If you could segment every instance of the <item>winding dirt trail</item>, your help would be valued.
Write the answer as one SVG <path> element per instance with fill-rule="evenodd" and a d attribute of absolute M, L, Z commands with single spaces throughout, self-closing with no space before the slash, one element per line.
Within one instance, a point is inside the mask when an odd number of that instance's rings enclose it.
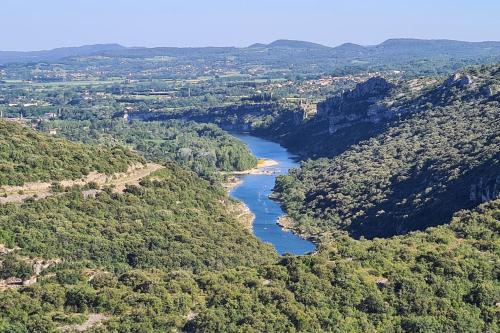
<path fill-rule="evenodd" d="M 109 186 L 114 187 L 114 192 L 124 192 L 126 185 L 137 185 L 141 179 L 146 177 L 152 173 L 165 167 L 154 163 L 148 163 L 146 164 L 135 164 L 130 166 L 127 172 L 110 175 L 94 172 L 89 174 L 83 178 L 75 180 L 66 180 L 58 182 L 64 187 L 70 187 L 76 185 L 83 186 L 91 183 L 95 183 L 99 186 Z M 46 198 L 58 194 L 51 191 L 52 182 L 36 182 L 34 183 L 28 183 L 22 186 L 6 186 L 0 187 L 0 204 L 21 202 L 31 198 L 40 199 Z M 94 195 L 100 190 L 89 190 L 84 193 L 86 195 Z"/>

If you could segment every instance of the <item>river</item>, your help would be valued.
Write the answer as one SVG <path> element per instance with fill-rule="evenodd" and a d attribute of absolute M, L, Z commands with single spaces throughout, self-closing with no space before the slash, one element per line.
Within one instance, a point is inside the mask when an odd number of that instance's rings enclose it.
<path fill-rule="evenodd" d="M 315 245 L 311 242 L 301 238 L 289 231 L 283 230 L 276 222 L 284 213 L 279 204 L 269 198 L 275 183 L 276 177 L 281 174 L 286 174 L 290 168 L 298 167 L 295 157 L 284 148 L 277 143 L 246 134 L 234 133 L 230 133 L 235 137 L 246 143 L 254 155 L 258 158 L 262 158 L 271 159 L 277 161 L 278 165 L 264 168 L 273 172 L 271 174 L 249 175 L 243 176 L 241 184 L 234 188 L 230 193 L 232 197 L 246 204 L 255 216 L 253 227 L 254 234 L 263 241 L 274 245 L 278 253 L 283 254 L 288 253 L 298 255 L 306 254 L 315 251 Z"/>

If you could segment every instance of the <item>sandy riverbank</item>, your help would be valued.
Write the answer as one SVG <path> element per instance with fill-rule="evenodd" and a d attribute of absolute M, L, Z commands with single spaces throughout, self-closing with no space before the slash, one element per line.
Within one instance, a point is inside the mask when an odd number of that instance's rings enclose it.
<path fill-rule="evenodd" d="M 226 189 L 228 193 L 243 182 L 242 177 L 246 175 L 252 175 L 267 174 L 273 172 L 269 170 L 265 170 L 265 168 L 280 164 L 277 161 L 269 159 L 259 159 L 256 167 L 248 170 L 225 173 L 227 176 L 226 180 L 221 185 Z M 252 232 L 252 226 L 255 216 L 248 207 L 242 202 L 227 202 L 226 206 L 230 214 L 236 217 L 236 219 L 242 223 L 248 231 Z"/>
<path fill-rule="evenodd" d="M 242 181 L 241 176 L 228 176 L 224 182 L 222 184 L 223 188 L 227 190 L 228 193 L 236 187 L 242 183 Z"/>
<path fill-rule="evenodd" d="M 227 176 L 226 180 L 221 185 L 229 192 L 236 187 L 242 183 L 242 176 L 249 175 L 271 174 L 273 172 L 270 170 L 265 170 L 265 168 L 275 166 L 279 164 L 277 161 L 270 159 L 259 159 L 258 162 L 257 167 L 247 170 L 241 171 L 237 171 L 222 173 Z"/>
<path fill-rule="evenodd" d="M 295 222 L 289 216 L 286 215 L 280 216 L 276 222 L 283 230 L 288 231 L 294 231 Z"/>
<path fill-rule="evenodd" d="M 259 159 L 256 167 L 248 170 L 231 172 L 230 174 L 235 175 L 252 175 L 267 174 L 271 174 L 272 172 L 271 170 L 267 170 L 264 168 L 275 166 L 279 164 L 277 161 L 270 159 Z"/>
<path fill-rule="evenodd" d="M 247 206 L 243 202 L 228 200 L 226 203 L 226 207 L 229 215 L 234 217 L 237 221 L 244 225 L 245 229 L 251 233 L 253 232 L 252 227 L 255 216 Z"/>

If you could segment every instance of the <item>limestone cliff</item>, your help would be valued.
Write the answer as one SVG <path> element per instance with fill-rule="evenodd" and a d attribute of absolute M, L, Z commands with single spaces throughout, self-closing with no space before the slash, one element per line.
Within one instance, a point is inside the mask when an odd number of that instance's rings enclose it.
<path fill-rule="evenodd" d="M 384 99 L 391 91 L 394 85 L 388 82 L 384 78 L 378 77 L 370 79 L 363 83 L 357 85 L 353 90 L 345 92 L 338 96 L 330 98 L 323 102 L 318 104 L 318 118 L 328 119 L 329 127 L 329 133 L 334 134 L 340 129 L 354 125 L 361 122 L 366 122 L 377 123 L 393 116 L 387 106 L 383 104 Z"/>

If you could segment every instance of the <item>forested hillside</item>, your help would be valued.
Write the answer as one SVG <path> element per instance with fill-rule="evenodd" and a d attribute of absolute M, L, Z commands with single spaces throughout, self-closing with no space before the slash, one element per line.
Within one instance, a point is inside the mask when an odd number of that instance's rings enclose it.
<path fill-rule="evenodd" d="M 390 102 L 390 107 L 379 106 L 371 109 L 396 120 L 385 124 L 380 134 L 349 148 L 337 157 L 305 162 L 302 167 L 279 179 L 276 188 L 289 214 L 298 221 L 298 228 L 307 234 L 321 233 L 326 230 L 342 229 L 358 237 L 389 236 L 440 224 L 449 219 L 454 212 L 460 209 L 473 207 L 481 202 L 494 199 L 500 192 L 500 101 L 499 97 L 500 71 L 499 66 L 487 66 L 460 73 L 418 96 Z M 357 132 L 357 126 L 363 127 L 373 122 L 367 115 L 371 106 L 354 107 L 350 112 L 358 112 L 358 118 L 338 114 L 338 110 L 334 109 L 329 113 L 330 129 L 342 125 L 343 117 L 356 120 L 344 125 L 346 131 Z M 399 121 L 392 114 L 402 117 Z M 334 136 L 323 140 L 334 140 Z"/>
<path fill-rule="evenodd" d="M 450 332 L 498 332 L 498 306 L 500 287 L 498 279 L 499 234 L 500 220 L 500 200 L 495 200 L 472 212 L 460 211 L 448 225 L 389 239 L 365 240 L 358 241 L 346 236 L 336 236 L 331 240 L 324 239 L 322 248 L 315 256 L 297 257 L 283 257 L 277 265 L 269 265 L 258 271 L 246 271 L 242 274 L 234 272 L 202 278 L 201 283 L 210 293 L 206 309 L 188 327 L 195 331 L 211 332 L 220 330 L 234 332 L 254 329 L 261 332 L 414 332 L 427 333 Z"/>
<path fill-rule="evenodd" d="M 74 187 L 44 199 L 0 205 L 0 332 L 53 332 L 56 328 L 85 321 L 87 311 L 104 312 L 104 317 L 133 322 L 119 326 L 124 329 L 153 328 L 157 330 L 182 326 L 189 311 L 204 298 L 193 282 L 193 275 L 205 271 L 215 271 L 243 266 L 257 266 L 274 262 L 277 254 L 271 247 L 260 242 L 248 232 L 243 225 L 228 213 L 226 206 L 230 204 L 225 192 L 174 163 L 167 163 L 165 168 L 141 180 L 138 185 L 127 186 L 123 194 L 111 188 L 93 189 Z M 102 154 L 107 153 L 107 148 L 73 144 L 61 139 L 56 140 L 18 125 L 11 125 L 16 134 L 4 138 L 6 143 L 22 141 L 28 148 L 46 142 L 54 142 L 64 147 L 76 147 L 83 156 L 95 154 L 95 148 Z M 59 150 L 57 156 L 62 161 L 71 161 L 74 152 Z M 48 163 L 35 167 L 42 173 L 47 172 L 52 165 Z M 32 158 L 46 159 L 45 151 L 33 152 Z M 133 154 L 125 163 L 139 159 Z M 154 283 L 161 281 L 167 283 L 158 288 Z M 27 173 L 31 166 L 26 165 Z"/>
<path fill-rule="evenodd" d="M 500 201 L 496 200 L 474 211 L 458 213 L 449 225 L 388 239 L 357 241 L 343 235 L 325 240 L 317 255 L 301 257 L 286 256 L 274 264 L 254 265 L 263 259 L 237 259 L 224 265 L 229 266 L 239 261 L 247 267 L 223 269 L 224 264 L 218 264 L 219 269 L 193 272 L 189 269 L 170 269 L 179 265 L 162 266 L 166 262 L 155 255 L 145 263 L 131 260 L 145 257 L 116 257 L 121 264 L 113 264 L 108 260 L 102 261 L 105 268 L 90 261 L 73 261 L 71 251 L 64 251 L 65 262 L 53 266 L 39 276 L 39 281 L 34 285 L 0 292 L 0 329 L 4 331 L 26 331 L 49 332 L 65 325 L 85 322 L 90 314 L 101 313 L 103 326 L 89 330 L 93 332 L 163 332 L 167 330 L 179 330 L 191 332 L 238 332 L 247 331 L 270 332 L 384 332 L 388 331 L 429 333 L 448 332 L 498 332 L 498 274 Z M 15 251 L 2 256 L 3 265 L 19 276 L 30 274 L 26 260 Z M 163 258 L 181 258 L 174 252 L 164 251 Z M 156 243 L 149 253 L 157 253 Z M 126 248 L 130 250 L 137 245 L 133 242 Z M 185 249 L 192 248 L 185 238 Z M 153 266 L 158 269 L 139 269 Z"/>
<path fill-rule="evenodd" d="M 244 228 L 226 214 L 221 202 L 225 200 L 224 193 L 216 190 L 190 172 L 171 164 L 140 182 L 140 186 L 129 186 L 123 195 L 104 190 L 94 196 L 84 196 L 79 188 L 56 197 L 17 205 L 10 204 L 0 206 L 1 243 L 9 247 L 20 246 L 22 254 L 47 258 L 60 258 L 71 261 L 89 261 L 110 270 L 122 271 L 132 268 L 159 268 L 170 270 L 182 268 L 197 271 L 204 268 L 213 269 L 257 262 L 267 262 L 272 252 L 247 233 Z"/>
<path fill-rule="evenodd" d="M 114 147 L 110 149 L 101 149 L 95 146 L 86 146 L 41 134 L 25 126 L 0 119 L 0 185 L 21 185 L 27 182 L 44 181 L 54 181 L 79 178 L 93 171 L 109 174 L 126 171 L 129 165 L 139 162 L 145 162 L 142 158 L 123 147 Z"/>
<path fill-rule="evenodd" d="M 250 169 L 256 166 L 257 160 L 243 143 L 229 135 L 213 124 L 197 124 L 193 122 L 174 121 L 152 122 L 135 121 L 128 123 L 121 120 L 106 120 L 80 121 L 63 120 L 42 124 L 41 130 L 46 127 L 57 127 L 59 135 L 71 140 L 94 144 L 98 143 L 113 147 L 117 145 L 128 145 L 149 160 L 160 162 L 175 161 L 190 168 L 198 174 L 208 178 L 214 178 L 216 171 L 240 171 Z"/>

